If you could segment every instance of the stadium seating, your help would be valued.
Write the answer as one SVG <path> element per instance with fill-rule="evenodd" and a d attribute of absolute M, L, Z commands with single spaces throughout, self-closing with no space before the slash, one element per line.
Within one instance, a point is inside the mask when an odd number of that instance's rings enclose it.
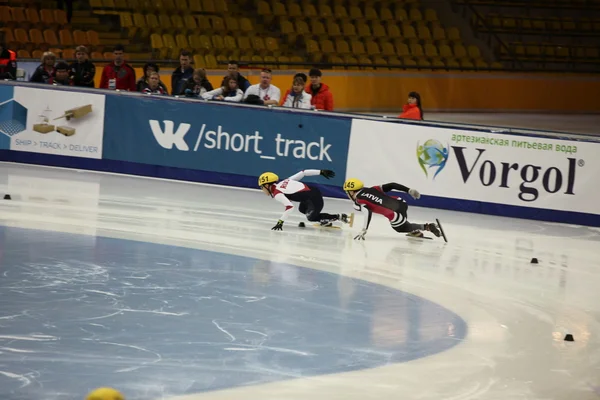
<path fill-rule="evenodd" d="M 551 0 L 533 0 L 529 1 L 507 0 L 471 0 L 468 4 L 463 0 L 454 0 L 456 5 L 463 7 L 463 15 L 469 14 L 471 25 L 476 32 L 485 37 L 495 36 L 494 51 L 500 60 L 526 67 L 558 68 L 564 70 L 600 70 L 599 47 L 597 43 L 600 38 L 600 0 L 573 0 L 569 1 Z"/>

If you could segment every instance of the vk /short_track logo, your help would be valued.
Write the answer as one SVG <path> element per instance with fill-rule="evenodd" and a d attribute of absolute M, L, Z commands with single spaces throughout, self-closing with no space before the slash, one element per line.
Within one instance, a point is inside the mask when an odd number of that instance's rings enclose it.
<path fill-rule="evenodd" d="M 445 167 L 449 157 L 449 145 L 445 146 L 437 140 L 433 139 L 429 139 L 422 144 L 417 143 L 417 149 L 416 153 L 418 162 L 421 168 L 427 177 L 429 177 L 428 169 L 435 172 L 433 175 L 433 180 Z"/>

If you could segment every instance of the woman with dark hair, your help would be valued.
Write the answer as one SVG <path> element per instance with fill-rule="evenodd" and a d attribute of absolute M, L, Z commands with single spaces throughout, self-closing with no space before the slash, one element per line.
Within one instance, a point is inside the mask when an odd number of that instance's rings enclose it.
<path fill-rule="evenodd" d="M 158 73 L 160 69 L 158 65 L 154 63 L 149 62 L 144 65 L 143 70 L 143 76 L 137 81 L 136 85 L 139 92 L 144 92 L 146 88 L 150 88 L 149 81 L 150 75 L 154 72 Z M 166 94 L 168 94 L 167 88 L 165 84 L 159 79 L 159 85 L 162 91 Z"/>
<path fill-rule="evenodd" d="M 408 99 L 407 103 L 403 107 L 403 111 L 398 118 L 419 120 L 423 120 L 423 113 L 421 103 L 421 97 L 419 93 L 413 91 L 408 94 Z"/>
<path fill-rule="evenodd" d="M 224 101 L 239 102 L 242 100 L 244 92 L 238 87 L 238 83 L 236 78 L 234 74 L 228 74 L 224 79 L 222 84 L 223 86 L 214 90 L 207 92 L 202 95 L 203 98 L 209 100 L 219 100 Z"/>

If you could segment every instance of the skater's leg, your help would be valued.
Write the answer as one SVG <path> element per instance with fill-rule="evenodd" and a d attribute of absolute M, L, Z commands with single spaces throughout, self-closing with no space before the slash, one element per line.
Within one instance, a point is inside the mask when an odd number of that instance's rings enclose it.
<path fill-rule="evenodd" d="M 322 195 L 318 188 L 311 188 L 311 194 L 310 198 L 307 202 L 307 210 L 306 215 L 308 220 L 312 222 L 316 222 L 329 223 L 333 221 L 340 219 L 340 214 L 330 214 L 321 212 L 324 206 L 324 203 Z"/>

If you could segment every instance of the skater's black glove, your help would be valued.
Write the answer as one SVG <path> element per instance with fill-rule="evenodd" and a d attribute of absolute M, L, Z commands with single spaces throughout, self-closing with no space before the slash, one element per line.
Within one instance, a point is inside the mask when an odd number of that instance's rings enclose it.
<path fill-rule="evenodd" d="M 281 231 L 283 226 L 284 221 L 280 220 L 279 219 L 277 223 L 272 229 L 272 230 L 277 231 Z"/>
<path fill-rule="evenodd" d="M 321 175 L 328 179 L 335 177 L 335 172 L 331 170 L 321 170 L 320 172 L 320 176 Z"/>

